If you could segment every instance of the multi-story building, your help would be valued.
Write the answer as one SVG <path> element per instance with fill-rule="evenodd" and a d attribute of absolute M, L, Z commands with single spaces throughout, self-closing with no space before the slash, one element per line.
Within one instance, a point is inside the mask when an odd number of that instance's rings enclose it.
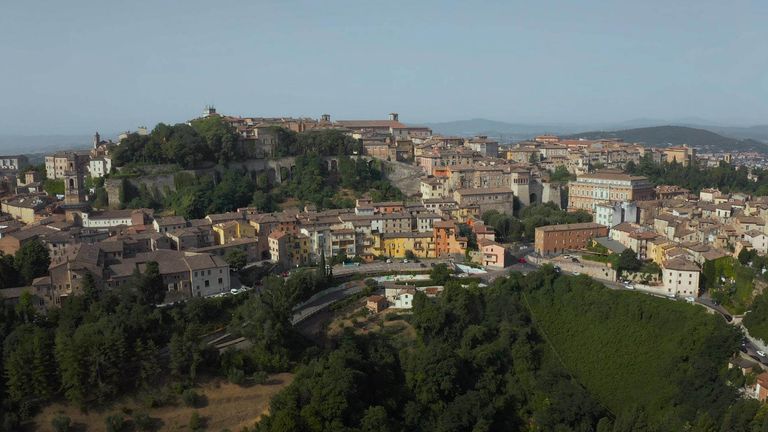
<path fill-rule="evenodd" d="M 499 146 L 498 141 L 493 140 L 484 135 L 482 135 L 466 140 L 464 145 L 474 151 L 485 157 L 498 157 L 498 150 Z"/>
<path fill-rule="evenodd" d="M 435 245 L 432 232 L 425 233 L 413 232 L 397 232 L 392 233 L 380 234 L 374 235 L 374 242 L 373 251 L 374 255 L 393 257 L 404 257 L 407 251 L 411 251 L 416 257 L 423 258 L 435 258 Z"/>
<path fill-rule="evenodd" d="M 435 247 L 435 256 L 440 257 L 445 255 L 458 254 L 464 254 L 466 250 L 468 238 L 459 236 L 459 231 L 455 221 L 440 221 L 433 224 L 433 235 Z"/>
<path fill-rule="evenodd" d="M 89 162 L 89 168 L 90 176 L 94 178 L 99 178 L 104 176 L 110 173 L 112 166 L 112 161 L 110 157 L 98 157 L 94 158 L 91 158 Z"/>
<path fill-rule="evenodd" d="M 684 145 L 685 146 L 673 147 L 669 147 L 663 150 L 664 157 L 667 163 L 675 162 L 684 166 L 688 166 L 695 158 L 695 149 Z"/>
<path fill-rule="evenodd" d="M 27 156 L 21 155 L 7 155 L 3 156 L 0 156 L 0 173 L 15 174 L 17 175 L 23 172 L 29 165 L 29 161 Z"/>
<path fill-rule="evenodd" d="M 81 152 L 65 151 L 46 156 L 45 159 L 46 175 L 48 179 L 61 179 L 65 177 L 68 172 L 75 172 L 84 173 L 89 170 L 90 156 L 89 151 Z"/>
<path fill-rule="evenodd" d="M 569 182 L 568 207 L 569 211 L 582 210 L 594 212 L 597 204 L 614 201 L 640 201 L 653 200 L 655 195 L 654 187 L 645 176 L 636 176 L 614 171 L 599 171 L 599 172 L 580 175 L 577 180 Z"/>
<path fill-rule="evenodd" d="M 495 210 L 512 214 L 514 210 L 514 192 L 508 187 L 504 188 L 488 188 L 466 189 L 459 189 L 454 192 L 454 198 L 460 207 L 473 204 L 479 206 L 479 210 L 481 214 L 491 210 Z"/>
<path fill-rule="evenodd" d="M 635 202 L 623 201 L 625 202 L 607 202 L 596 204 L 594 211 L 594 222 L 604 225 L 610 228 L 624 222 L 640 223 L 640 212 Z"/>
<path fill-rule="evenodd" d="M 603 237 L 607 236 L 609 231 L 607 226 L 592 222 L 583 223 L 552 225 L 539 227 L 535 229 L 535 252 L 542 255 L 560 253 L 570 250 L 576 250 L 585 248 L 591 239 Z"/>
<path fill-rule="evenodd" d="M 663 265 L 663 283 L 667 295 L 677 296 L 681 295 L 685 296 L 698 297 L 699 289 L 699 282 L 701 270 L 696 264 L 682 257 L 678 257 L 665 261 Z"/>

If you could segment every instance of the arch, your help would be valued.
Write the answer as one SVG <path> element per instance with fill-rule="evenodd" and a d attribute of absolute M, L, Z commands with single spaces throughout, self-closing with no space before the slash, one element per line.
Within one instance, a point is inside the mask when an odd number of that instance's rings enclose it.
<path fill-rule="evenodd" d="M 74 178 L 70 178 L 69 181 L 69 189 L 71 190 L 75 189 L 75 183 Z"/>

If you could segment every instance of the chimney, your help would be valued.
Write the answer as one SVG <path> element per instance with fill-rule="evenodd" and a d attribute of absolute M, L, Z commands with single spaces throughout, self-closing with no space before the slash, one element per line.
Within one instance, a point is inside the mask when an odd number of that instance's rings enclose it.
<path fill-rule="evenodd" d="M 394 113 L 394 112 L 389 114 L 389 119 L 392 121 L 399 121 L 398 118 L 398 113 Z"/>

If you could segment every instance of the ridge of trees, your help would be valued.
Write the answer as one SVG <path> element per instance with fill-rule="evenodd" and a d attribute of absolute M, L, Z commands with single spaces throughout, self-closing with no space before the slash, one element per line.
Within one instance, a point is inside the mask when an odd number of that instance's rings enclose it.
<path fill-rule="evenodd" d="M 726 193 L 733 192 L 740 192 L 761 195 L 768 195 L 768 176 L 765 170 L 760 168 L 754 168 L 738 167 L 722 162 L 716 167 L 703 166 L 696 160 L 686 166 L 674 161 L 670 163 L 665 162 L 657 163 L 653 161 L 650 154 L 646 154 L 637 165 L 631 161 L 626 164 L 625 170 L 631 174 L 647 176 L 652 183 L 657 185 L 661 184 L 676 185 L 689 189 L 695 193 L 705 188 L 717 188 Z M 748 178 L 750 172 L 757 178 L 754 182 Z"/>

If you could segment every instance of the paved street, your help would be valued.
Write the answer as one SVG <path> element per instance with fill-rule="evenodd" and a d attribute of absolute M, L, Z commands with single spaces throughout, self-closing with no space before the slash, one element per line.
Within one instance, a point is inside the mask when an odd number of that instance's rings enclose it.
<path fill-rule="evenodd" d="M 402 263 L 402 259 L 397 260 L 393 259 L 391 264 L 384 261 L 378 261 L 368 264 L 361 264 L 358 266 L 352 266 L 334 265 L 333 270 L 334 276 L 343 276 L 353 274 L 366 274 L 390 272 L 400 272 L 429 271 L 431 268 L 431 264 L 444 263 L 448 263 L 450 260 L 440 259 L 422 259 L 417 263 L 412 262 L 406 263 Z"/>

